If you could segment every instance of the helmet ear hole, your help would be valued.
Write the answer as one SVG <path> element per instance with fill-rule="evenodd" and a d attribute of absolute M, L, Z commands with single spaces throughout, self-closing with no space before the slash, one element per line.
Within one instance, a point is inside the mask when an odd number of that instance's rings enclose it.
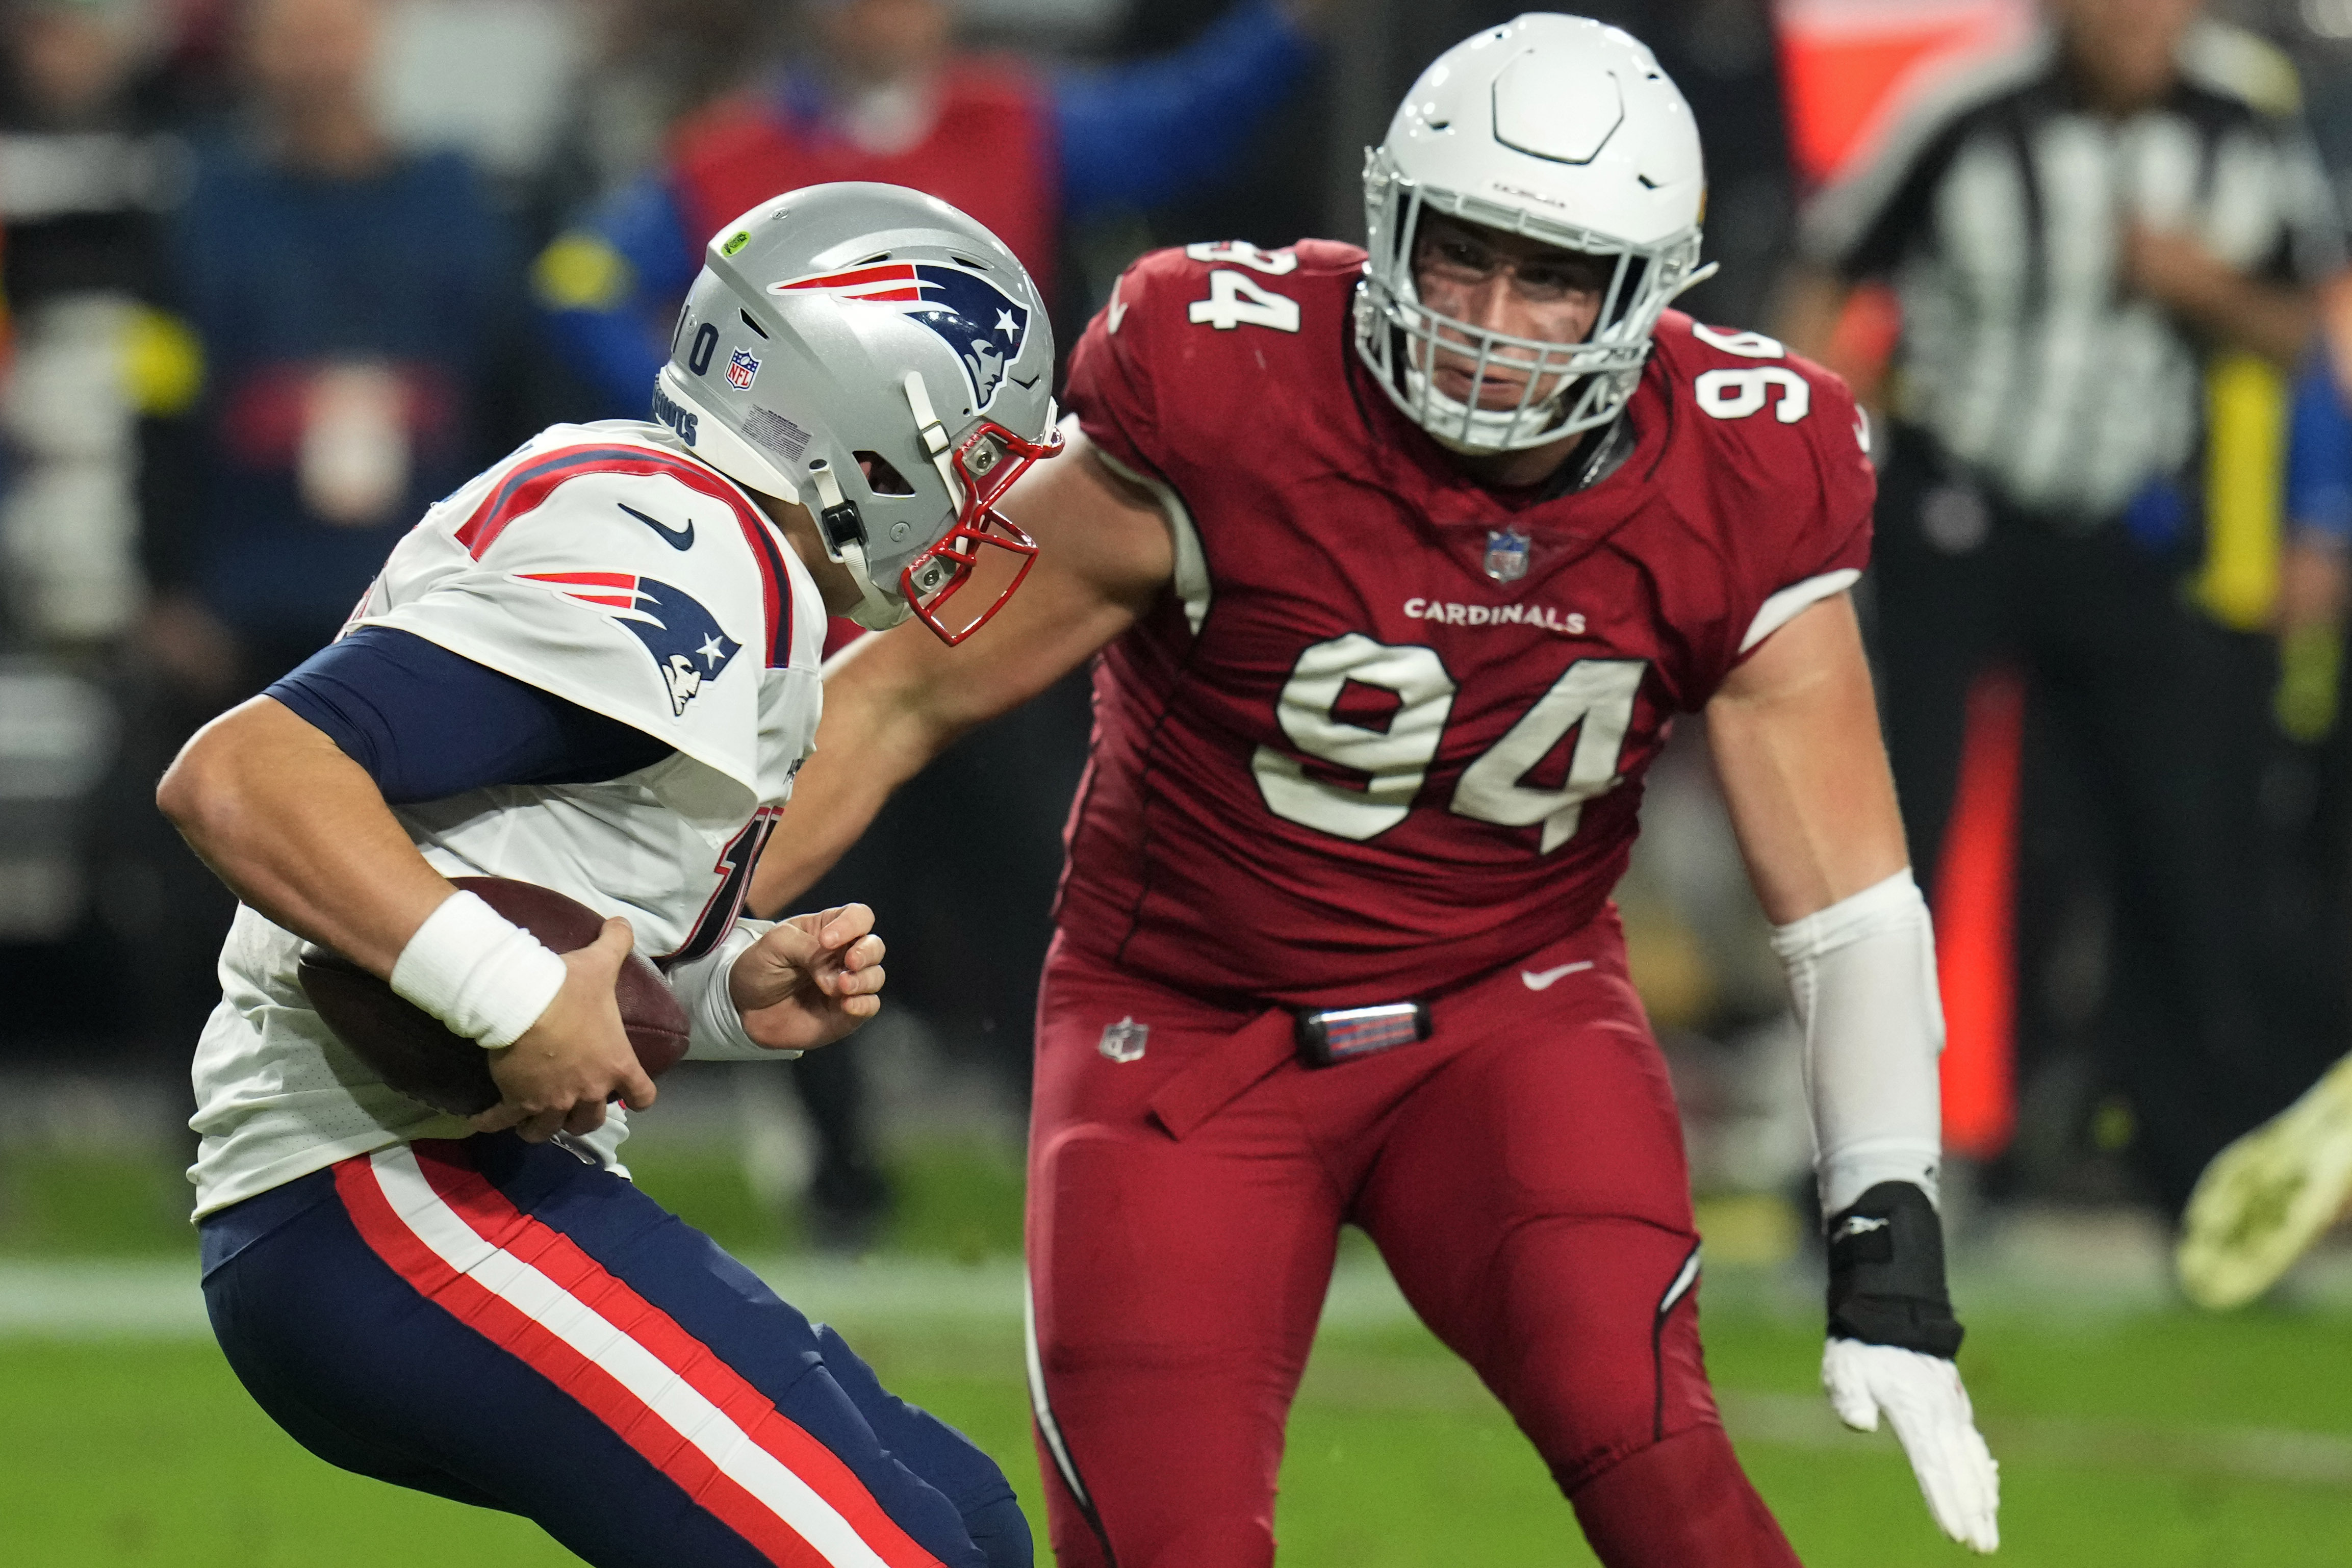
<path fill-rule="evenodd" d="M 910 497 L 916 494 L 914 486 L 883 455 L 875 451 L 857 450 L 851 455 L 860 466 L 870 490 L 877 496 Z"/>

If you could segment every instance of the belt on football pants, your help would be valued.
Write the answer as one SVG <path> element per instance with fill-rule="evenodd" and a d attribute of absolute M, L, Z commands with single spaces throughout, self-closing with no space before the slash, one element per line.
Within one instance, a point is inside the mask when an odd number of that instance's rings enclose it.
<path fill-rule="evenodd" d="M 1419 1000 L 1297 1013 L 1294 1039 L 1301 1061 L 1313 1067 L 1330 1067 L 1427 1039 L 1431 1030 L 1429 1007 Z"/>
<path fill-rule="evenodd" d="M 1163 1083 L 1147 1103 L 1151 1115 L 1175 1138 L 1182 1139 L 1215 1113 L 1290 1061 L 1299 1061 L 1311 1067 L 1328 1067 L 1426 1039 L 1431 1028 L 1427 1004 L 1415 1001 L 1360 1008 L 1298 1011 L 1276 1008 L 1257 1016 L 1217 1048 Z"/>

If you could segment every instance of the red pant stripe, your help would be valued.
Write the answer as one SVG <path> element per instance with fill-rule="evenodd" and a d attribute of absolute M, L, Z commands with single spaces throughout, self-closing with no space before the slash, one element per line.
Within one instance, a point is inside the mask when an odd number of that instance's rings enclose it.
<path fill-rule="evenodd" d="M 569 1238 L 519 1210 L 467 1165 L 461 1145 L 396 1145 L 335 1167 L 337 1191 L 367 1244 L 416 1290 L 563 1389 L 644 1458 L 773 1563 L 792 1568 L 939 1568 L 933 1558 L 889 1520 L 849 1469 L 682 1327 L 583 1252 Z"/>

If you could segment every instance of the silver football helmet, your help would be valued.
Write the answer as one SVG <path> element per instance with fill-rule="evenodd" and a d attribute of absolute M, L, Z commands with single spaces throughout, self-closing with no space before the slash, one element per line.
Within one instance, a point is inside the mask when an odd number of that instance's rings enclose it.
<path fill-rule="evenodd" d="M 806 187 L 764 203 L 714 235 L 674 331 L 670 358 L 656 378 L 653 412 L 706 462 L 752 490 L 809 506 L 831 558 L 847 568 L 864 595 L 852 618 L 877 630 L 919 615 L 949 643 L 961 641 L 996 612 L 1025 576 L 1036 546 L 992 506 L 1029 464 L 1061 450 L 1051 389 L 1055 350 L 1046 311 L 1024 267 L 989 230 L 944 202 L 896 185 L 846 182 Z M 989 602 L 948 612 L 948 601 L 974 577 L 988 548 L 1012 552 L 988 578 L 1007 580 Z"/>
<path fill-rule="evenodd" d="M 1357 350 L 1400 409 L 1446 446 L 1474 454 L 1535 447 L 1613 421 L 1636 387 L 1658 316 L 1675 297 L 1698 280 L 1705 183 L 1699 142 L 1687 104 L 1645 47 L 1622 31 L 1583 17 L 1532 13 L 1472 37 L 1442 55 L 1409 90 L 1381 144 L 1368 154 L 1365 186 L 1368 261 L 1354 315 Z M 1419 302 L 1412 263 L 1416 232 L 1426 211 L 1616 261 L 1597 323 L 1584 343 L 1564 344 L 1497 333 L 1438 314 Z M 1442 392 L 1428 371 L 1440 351 L 1470 362 L 1474 391 L 1466 402 Z M 1490 385 L 1514 389 L 1516 402 L 1490 407 L 1479 392 Z"/>

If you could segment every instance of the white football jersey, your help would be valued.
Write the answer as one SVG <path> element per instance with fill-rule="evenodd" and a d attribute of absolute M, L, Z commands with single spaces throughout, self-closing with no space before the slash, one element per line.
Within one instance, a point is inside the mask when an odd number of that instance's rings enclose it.
<path fill-rule="evenodd" d="M 551 427 L 433 508 L 394 549 L 348 625 L 400 629 L 669 743 L 673 756 L 608 783 L 489 789 L 394 810 L 427 860 L 446 875 L 505 875 L 543 884 L 634 926 L 636 953 L 675 966 L 710 953 L 732 926 L 772 822 L 814 738 L 826 615 L 817 587 L 781 534 L 747 496 L 656 424 L 609 422 Z M 241 906 L 220 960 L 225 997 L 204 1030 L 194 1064 L 198 1216 L 343 1159 L 409 1138 L 465 1136 L 465 1124 L 393 1092 L 326 1030 L 295 978 L 301 938 Z M 588 1143 L 609 1165 L 626 1127 L 618 1106 Z"/>

